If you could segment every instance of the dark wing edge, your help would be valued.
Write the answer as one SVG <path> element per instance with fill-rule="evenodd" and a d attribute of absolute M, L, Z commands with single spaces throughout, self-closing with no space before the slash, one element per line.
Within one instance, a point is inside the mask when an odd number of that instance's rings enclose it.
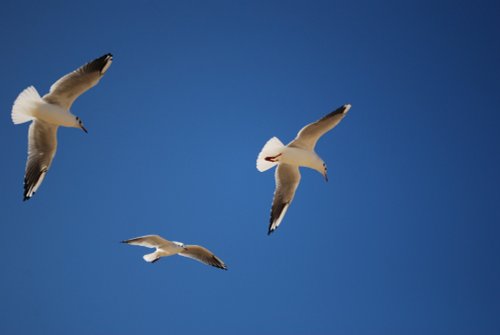
<path fill-rule="evenodd" d="M 303 127 L 298 133 L 296 137 L 293 141 L 288 144 L 291 147 L 305 148 L 309 150 L 313 150 L 319 138 L 332 129 L 337 126 L 351 108 L 351 104 L 345 104 L 328 114 L 323 117 L 317 121 L 309 124 Z"/>
<path fill-rule="evenodd" d="M 281 223 L 293 199 L 301 178 L 300 172 L 297 166 L 286 164 L 279 164 L 275 172 L 275 178 L 276 186 L 271 209 L 268 230 L 268 236 L 277 229 Z"/>
<path fill-rule="evenodd" d="M 75 71 L 77 71 L 81 73 L 90 73 L 96 71 L 100 72 L 100 74 L 103 74 L 107 69 L 106 65 L 109 65 L 109 62 L 113 60 L 113 55 L 110 53 L 108 53 L 104 55 L 85 64 Z"/>
<path fill-rule="evenodd" d="M 206 248 L 196 245 L 185 245 L 184 248 L 185 252 L 180 252 L 179 255 L 190 258 L 211 266 L 224 270 L 228 270 L 227 265 L 218 257 Z"/>
<path fill-rule="evenodd" d="M 61 104 L 66 108 L 70 108 L 73 103 L 76 99 L 78 97 L 89 89 L 96 85 L 107 70 L 111 64 L 113 59 L 112 54 L 108 53 L 81 66 L 75 70 L 65 75 L 59 79 L 50 87 L 50 91 L 42 98 L 47 102 L 55 104 Z"/>
<path fill-rule="evenodd" d="M 40 186 L 46 175 L 51 165 L 57 149 L 57 126 L 45 122 L 40 120 L 35 120 L 30 125 L 28 133 L 28 156 L 25 169 L 24 183 L 23 200 L 24 201 L 31 199 Z"/>
<path fill-rule="evenodd" d="M 137 237 L 121 241 L 121 243 L 123 243 L 131 245 L 136 245 L 145 247 L 150 248 L 156 248 L 160 247 L 164 244 L 166 244 L 170 242 L 171 241 L 166 240 L 160 236 L 158 235 L 146 235 L 138 237 Z"/>

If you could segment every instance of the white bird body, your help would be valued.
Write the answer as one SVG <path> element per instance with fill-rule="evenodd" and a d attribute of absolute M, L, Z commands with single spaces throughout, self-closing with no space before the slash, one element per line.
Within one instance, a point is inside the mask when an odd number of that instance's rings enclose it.
<path fill-rule="evenodd" d="M 323 174 L 324 170 L 324 162 L 315 152 L 299 148 L 286 146 L 281 153 L 281 155 L 278 159 L 279 163 L 291 164 L 296 166 L 307 167 L 315 170 L 322 174 Z"/>
<path fill-rule="evenodd" d="M 60 106 L 48 103 L 44 103 L 37 111 L 36 109 L 34 115 L 37 119 L 59 126 L 79 128 L 80 127 L 75 115 L 72 114 L 69 110 L 65 110 L 62 108 Z"/>
<path fill-rule="evenodd" d="M 310 150 L 294 145 L 295 140 L 285 146 L 280 140 L 273 136 L 265 145 L 259 154 L 256 165 L 258 170 L 262 172 L 267 170 L 278 164 L 288 164 L 296 166 L 308 167 L 317 171 L 323 175 L 325 175 L 325 165 L 323 161 L 314 150 Z"/>
<path fill-rule="evenodd" d="M 151 262 L 150 258 L 155 260 L 160 258 L 163 257 L 175 255 L 183 251 L 183 246 L 177 243 L 168 241 L 166 242 L 171 242 L 169 243 L 164 243 L 157 247 L 156 251 L 154 253 L 148 254 L 143 256 L 144 260 Z"/>
<path fill-rule="evenodd" d="M 80 125 L 76 116 L 62 106 L 48 102 L 41 98 L 36 89 L 32 86 L 30 86 L 21 93 L 15 101 L 12 115 L 14 124 L 22 123 L 34 119 L 39 120 L 58 126 L 72 127 L 79 128 Z M 14 118 L 19 115 L 18 110 L 22 110 L 21 113 L 24 113 L 24 116 L 29 116 L 29 120 L 19 120 Z"/>
<path fill-rule="evenodd" d="M 315 146 L 320 137 L 337 125 L 347 113 L 352 106 L 347 103 L 319 120 L 303 127 L 298 133 L 295 139 L 286 146 L 276 137 L 271 138 L 263 147 L 257 158 L 256 167 L 261 172 L 265 171 L 278 164 L 275 174 L 276 187 L 271 210 L 271 214 L 268 234 L 272 233 L 281 223 L 290 204 L 293 199 L 301 178 L 300 174 L 299 167 L 307 167 L 315 170 L 322 174 L 327 182 L 328 181 L 326 164 L 315 152 Z"/>

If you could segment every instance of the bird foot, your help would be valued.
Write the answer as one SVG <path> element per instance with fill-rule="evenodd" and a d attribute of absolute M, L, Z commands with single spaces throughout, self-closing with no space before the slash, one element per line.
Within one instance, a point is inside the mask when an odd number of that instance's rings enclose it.
<path fill-rule="evenodd" d="M 265 157 L 265 160 L 271 162 L 277 162 L 278 160 L 277 158 L 281 156 L 283 154 L 281 153 L 275 156 L 271 156 Z"/>

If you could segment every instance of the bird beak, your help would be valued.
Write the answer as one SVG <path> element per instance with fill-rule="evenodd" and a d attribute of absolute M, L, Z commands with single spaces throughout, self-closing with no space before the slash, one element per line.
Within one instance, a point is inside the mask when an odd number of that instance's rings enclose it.
<path fill-rule="evenodd" d="M 328 176 L 326 171 L 325 170 L 324 175 L 325 181 L 328 182 Z"/>
<path fill-rule="evenodd" d="M 81 125 L 80 124 L 81 129 L 86 133 L 88 133 L 87 129 L 83 126 Z"/>

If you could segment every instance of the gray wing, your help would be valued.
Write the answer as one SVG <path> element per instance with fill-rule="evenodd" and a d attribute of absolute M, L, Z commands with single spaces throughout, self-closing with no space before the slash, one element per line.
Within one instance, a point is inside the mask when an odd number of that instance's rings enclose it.
<path fill-rule="evenodd" d="M 209 265 L 222 269 L 227 270 L 227 267 L 221 259 L 216 256 L 206 248 L 196 245 L 185 245 L 183 251 L 177 254 L 179 255 L 193 259 L 203 263 Z"/>
<path fill-rule="evenodd" d="M 112 63 L 112 54 L 107 54 L 82 66 L 76 70 L 64 76 L 55 82 L 51 87 L 49 93 L 42 98 L 49 103 L 60 105 L 67 110 L 70 108 L 76 98 L 92 87 L 96 85 Z"/>
<path fill-rule="evenodd" d="M 134 238 L 127 240 L 122 241 L 122 243 L 126 243 L 132 245 L 136 245 L 151 248 L 159 248 L 163 246 L 170 245 L 172 242 L 165 239 L 158 235 L 145 235 L 147 236 L 143 236 Z"/>
<path fill-rule="evenodd" d="M 53 125 L 40 120 L 34 120 L 29 127 L 28 140 L 28 156 L 25 173 L 24 182 L 24 202 L 33 196 L 40 186 L 48 170 L 55 155 L 57 147 L 57 132 L 58 126 Z"/>
<path fill-rule="evenodd" d="M 272 233 L 280 224 L 290 204 L 293 199 L 301 177 L 298 166 L 291 165 L 282 163 L 278 165 L 275 174 L 276 187 L 271 210 L 270 222 L 268 231 L 268 235 Z"/>
<path fill-rule="evenodd" d="M 333 128 L 340 122 L 347 113 L 352 106 L 349 104 L 344 105 L 315 122 L 307 125 L 300 130 L 296 137 L 288 146 L 300 148 L 312 151 L 320 137 Z"/>

